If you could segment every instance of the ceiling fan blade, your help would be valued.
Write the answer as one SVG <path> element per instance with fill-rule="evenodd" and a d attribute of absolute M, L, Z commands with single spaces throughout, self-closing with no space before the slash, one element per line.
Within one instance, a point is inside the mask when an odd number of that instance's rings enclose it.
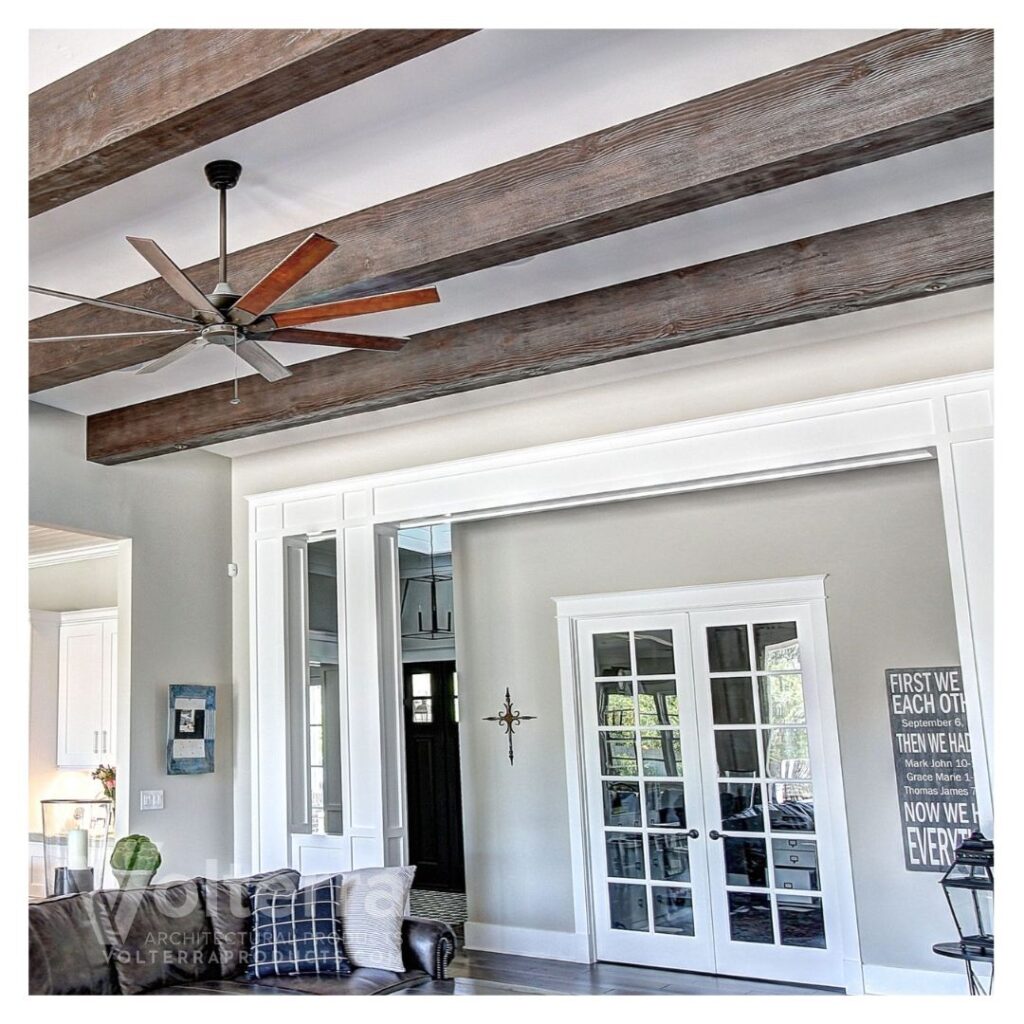
<path fill-rule="evenodd" d="M 87 335 L 59 336 L 28 338 L 31 344 L 50 342 L 75 341 L 86 341 L 96 339 L 101 339 L 131 337 L 158 336 L 163 335 L 169 336 L 193 333 L 198 330 L 198 325 L 192 331 L 185 329 L 175 329 L 148 331 L 116 332 Z"/>
<path fill-rule="evenodd" d="M 178 295 L 194 309 L 216 315 L 216 319 L 221 322 L 225 319 L 223 315 L 175 263 L 163 251 L 153 240 L 128 236 L 127 240 Z"/>
<path fill-rule="evenodd" d="M 268 330 L 320 322 L 339 318 L 433 303 L 440 301 L 436 288 L 430 287 L 343 300 L 322 304 L 278 311 L 268 315 L 266 319 L 273 322 Z M 262 322 L 257 321 L 257 330 Z"/>
<path fill-rule="evenodd" d="M 36 293 L 110 309 L 169 320 L 182 323 L 195 324 L 194 320 L 187 317 L 129 305 L 104 299 L 91 298 L 55 290 L 29 285 L 29 291 Z"/>
<path fill-rule="evenodd" d="M 205 347 L 205 342 L 198 344 L 199 339 L 191 339 L 183 345 L 148 363 L 136 371 L 137 374 L 148 374 L 156 372 L 176 362 L 180 359 L 199 348 Z"/>
<path fill-rule="evenodd" d="M 262 337 L 265 341 L 285 342 L 387 351 L 397 351 L 404 347 L 408 338 L 380 337 L 367 335 L 342 333 L 296 328 L 286 328 L 274 331 Z"/>
<path fill-rule="evenodd" d="M 326 237 L 314 232 L 250 289 L 233 305 L 233 311 L 240 311 L 252 319 L 259 316 L 337 248 L 337 243 Z M 245 322 L 243 318 L 233 317 L 238 322 Z"/>
<path fill-rule="evenodd" d="M 259 343 L 251 339 L 246 339 L 238 343 L 236 351 L 238 356 L 255 369 L 267 380 L 273 382 L 283 379 L 291 375 L 291 371 L 281 363 Z"/>

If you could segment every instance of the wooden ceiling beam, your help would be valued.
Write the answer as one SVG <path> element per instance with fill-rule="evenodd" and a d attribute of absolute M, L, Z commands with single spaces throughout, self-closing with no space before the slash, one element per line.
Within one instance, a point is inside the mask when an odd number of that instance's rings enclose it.
<path fill-rule="evenodd" d="M 338 417 L 377 410 L 595 364 L 828 317 L 990 282 L 993 278 L 992 195 L 988 194 L 795 241 L 420 334 L 399 353 L 346 352 L 292 366 L 293 376 L 274 384 L 252 375 L 239 382 L 241 405 L 231 405 L 232 383 L 228 382 L 88 417 L 87 459 L 111 465 Z"/>
<path fill-rule="evenodd" d="M 460 178 L 242 250 L 231 257 L 232 284 L 245 291 L 313 230 L 340 241 L 340 247 L 303 281 L 282 307 L 424 285 L 913 150 L 992 127 L 992 33 L 987 30 L 908 30 L 891 34 Z M 76 346 L 38 345 L 30 351 L 30 390 L 39 390 L 130 365 L 168 350 L 174 342 L 162 341 L 139 348 L 127 338 Z M 31 321 L 30 334 L 38 336 L 141 330 L 151 321 L 78 305 Z M 180 303 L 159 280 L 115 292 L 113 300 L 180 313 Z M 207 291 L 216 283 L 216 260 L 187 271 Z"/>
<path fill-rule="evenodd" d="M 269 29 L 169 29 L 154 31 L 31 94 L 29 156 L 30 216 L 43 212 L 420 55 L 469 34 L 469 30 Z"/>

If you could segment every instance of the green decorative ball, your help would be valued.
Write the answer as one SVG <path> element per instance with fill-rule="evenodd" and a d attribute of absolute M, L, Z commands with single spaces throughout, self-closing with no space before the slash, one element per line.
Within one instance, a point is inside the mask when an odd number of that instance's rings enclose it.
<path fill-rule="evenodd" d="M 157 847 L 147 835 L 132 834 L 120 838 L 115 845 L 110 861 L 112 869 L 124 871 L 147 871 L 155 874 L 161 863 L 161 856 Z"/>

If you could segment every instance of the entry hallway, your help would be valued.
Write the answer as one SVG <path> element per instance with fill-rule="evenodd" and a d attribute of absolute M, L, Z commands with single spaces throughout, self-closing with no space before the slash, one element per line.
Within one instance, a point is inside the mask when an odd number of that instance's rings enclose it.
<path fill-rule="evenodd" d="M 462 949 L 458 952 L 447 973 L 455 980 L 455 995 L 843 995 L 839 990 L 782 984 L 606 963 L 582 964 Z"/>

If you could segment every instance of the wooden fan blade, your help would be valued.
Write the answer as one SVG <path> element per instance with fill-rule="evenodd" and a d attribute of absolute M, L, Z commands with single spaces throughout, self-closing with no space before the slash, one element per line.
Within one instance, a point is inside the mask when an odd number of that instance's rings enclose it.
<path fill-rule="evenodd" d="M 433 303 L 440 301 L 436 288 L 429 287 L 351 299 L 275 312 L 265 318 L 273 323 L 268 326 L 268 330 L 321 322 L 334 319 Z"/>
<path fill-rule="evenodd" d="M 225 317 L 187 276 L 166 254 L 153 240 L 128 236 L 127 240 L 179 296 L 194 309 L 215 315 L 218 322 L 223 322 Z"/>
<path fill-rule="evenodd" d="M 205 347 L 205 342 L 197 344 L 198 339 L 191 339 L 183 345 L 148 363 L 136 371 L 136 374 L 148 374 L 156 372 L 175 362 L 199 348 Z"/>
<path fill-rule="evenodd" d="M 387 351 L 398 351 L 409 341 L 405 338 L 384 337 L 313 330 L 298 328 L 287 328 L 277 330 L 261 337 L 264 341 L 285 342 Z"/>
<path fill-rule="evenodd" d="M 192 332 L 186 329 L 175 329 L 148 331 L 116 332 L 87 335 L 59 336 L 28 338 L 31 344 L 51 342 L 76 341 L 86 341 L 96 339 L 101 339 L 131 337 L 158 336 L 162 335 L 169 336 L 193 333 L 199 329 L 198 325 Z"/>
<path fill-rule="evenodd" d="M 29 285 L 29 291 L 31 292 L 110 309 L 169 320 L 182 323 L 195 324 L 193 319 L 182 316 L 116 302 L 104 299 L 91 298 L 55 290 Z"/>
<path fill-rule="evenodd" d="M 246 315 L 242 317 L 232 315 L 232 319 L 240 323 L 248 323 L 259 316 L 337 248 L 337 242 L 315 232 L 308 237 L 266 275 L 243 295 L 232 307 L 232 313 L 239 311 Z"/>
<path fill-rule="evenodd" d="M 251 339 L 246 339 L 238 343 L 236 350 L 238 356 L 255 369 L 267 380 L 273 382 L 283 379 L 291 375 L 291 371 L 279 361 L 257 342 Z"/>

